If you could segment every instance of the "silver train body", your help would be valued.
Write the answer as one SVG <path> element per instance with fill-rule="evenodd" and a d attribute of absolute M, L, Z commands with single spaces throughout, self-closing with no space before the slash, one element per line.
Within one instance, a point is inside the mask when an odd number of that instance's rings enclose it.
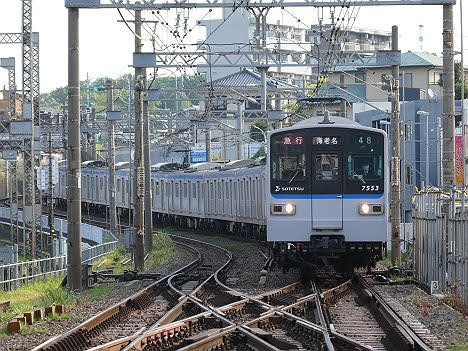
<path fill-rule="evenodd" d="M 383 131 L 365 127 L 346 119 L 334 118 L 327 124 L 321 124 L 319 119 L 313 118 L 297 124 L 293 127 L 272 132 L 269 137 L 267 165 L 252 161 L 235 161 L 226 165 L 216 164 L 201 164 L 187 170 L 166 171 L 152 170 L 151 179 L 153 219 L 159 223 L 234 233 L 246 237 L 270 241 L 279 262 L 285 266 L 294 265 L 302 261 L 313 262 L 318 261 L 344 266 L 369 266 L 381 257 L 386 239 L 388 208 L 388 178 L 387 139 Z M 105 211 L 108 203 L 108 171 L 106 167 L 97 167 L 90 164 L 82 168 L 81 186 L 84 211 Z M 116 170 L 116 204 L 121 215 L 128 215 L 128 202 L 130 187 L 127 169 Z M 53 188 L 56 200 L 61 206 L 66 206 L 66 167 L 60 167 L 59 183 Z"/>

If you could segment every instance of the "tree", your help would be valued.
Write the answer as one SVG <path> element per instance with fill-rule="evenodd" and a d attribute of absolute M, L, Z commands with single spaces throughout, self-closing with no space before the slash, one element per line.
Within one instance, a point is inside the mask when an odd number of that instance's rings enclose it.
<path fill-rule="evenodd" d="M 456 100 L 460 100 L 461 96 L 461 72 L 462 67 L 461 66 L 461 62 L 455 62 L 454 66 L 455 80 L 455 98 Z M 464 99 L 468 98 L 468 78 L 466 73 L 465 72 L 464 81 Z M 439 86 L 443 86 L 443 75 L 442 75 L 438 83 Z"/>
<path fill-rule="evenodd" d="M 265 134 L 268 128 L 268 123 L 266 119 L 258 119 L 250 126 L 249 135 L 251 139 L 256 141 L 259 142 L 265 142 L 263 133 L 258 129 L 261 129 Z"/>

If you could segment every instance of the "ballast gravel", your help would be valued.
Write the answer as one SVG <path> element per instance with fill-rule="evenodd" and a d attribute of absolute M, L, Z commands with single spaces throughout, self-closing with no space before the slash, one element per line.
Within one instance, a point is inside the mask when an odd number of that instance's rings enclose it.
<path fill-rule="evenodd" d="M 68 318 L 35 323 L 32 327 L 42 329 L 46 332 L 35 333 L 33 328 L 31 333 L 26 335 L 20 334 L 12 334 L 0 340 L 0 350 L 5 351 L 17 351 L 30 350 L 53 337 L 61 334 L 75 327 L 99 312 L 104 310 L 110 306 L 134 294 L 141 289 L 151 284 L 154 281 L 147 280 L 122 283 L 109 283 L 114 289 L 99 300 L 95 301 L 86 301 L 74 308 L 67 314 Z M 176 245 L 176 253 L 170 260 L 153 271 L 164 276 L 175 270 L 184 266 L 190 262 L 195 258 L 194 254 Z"/>
<path fill-rule="evenodd" d="M 429 329 L 432 334 L 439 338 L 448 350 L 454 346 L 468 346 L 468 318 L 444 303 L 435 296 L 429 295 L 415 285 L 393 285 L 389 286 L 379 286 L 379 290 L 382 289 L 388 294 L 396 299 L 415 317 Z"/>

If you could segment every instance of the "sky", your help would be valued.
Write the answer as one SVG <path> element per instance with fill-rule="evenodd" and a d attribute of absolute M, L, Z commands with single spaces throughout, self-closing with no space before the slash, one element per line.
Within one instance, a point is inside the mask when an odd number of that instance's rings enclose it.
<path fill-rule="evenodd" d="M 131 71 L 130 67 L 134 43 L 132 33 L 120 20 L 120 14 L 115 10 L 80 10 L 80 78 L 84 80 L 89 73 L 90 79 L 104 76 L 116 77 Z M 419 51 L 419 25 L 423 25 L 423 50 L 442 55 L 442 6 L 398 6 L 384 7 L 361 7 L 354 27 L 391 31 L 391 25 L 399 25 L 399 44 L 402 51 Z M 67 29 L 68 21 L 67 10 L 64 6 L 64 0 L 33 0 L 33 31 L 40 32 L 40 78 L 41 92 L 47 92 L 67 84 Z M 0 33 L 21 32 L 21 0 L 0 0 Z M 297 23 L 297 17 L 302 23 L 317 24 L 317 11 L 313 9 L 300 9 L 288 9 L 293 15 L 278 10 L 269 16 L 269 20 L 281 19 L 288 24 Z M 193 10 L 188 17 L 189 28 L 193 27 L 192 37 L 187 41 L 192 43 L 203 39 L 204 32 L 195 25 L 195 21 L 205 16 L 204 19 L 217 18 L 221 17 L 219 11 Z M 0 57 L 16 57 L 17 87 L 21 89 L 21 45 L 0 45 Z M 454 9 L 455 33 L 455 48 L 459 51 L 461 38 L 460 27 L 459 2 Z M 165 18 L 173 27 L 176 21 L 175 10 L 170 13 L 160 14 L 160 19 Z M 0 68 L 0 88 L 7 86 L 8 82 L 6 70 Z M 464 31 L 465 47 L 465 55 L 468 55 L 468 21 L 465 21 Z M 165 31 L 158 31 L 162 42 L 166 43 L 170 42 L 170 35 Z M 151 41 L 145 41 L 144 51 L 152 51 Z M 464 0 L 464 12 L 468 17 L 468 0 Z M 130 12 L 122 11 L 127 20 L 131 18 Z M 151 19 L 156 17 L 148 12 L 146 16 Z M 468 56 L 464 61 L 468 62 Z"/>

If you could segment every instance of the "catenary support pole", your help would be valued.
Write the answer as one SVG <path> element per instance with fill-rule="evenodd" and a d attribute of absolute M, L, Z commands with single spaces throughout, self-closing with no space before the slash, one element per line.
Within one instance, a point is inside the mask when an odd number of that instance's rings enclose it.
<path fill-rule="evenodd" d="M 52 127 L 52 118 L 50 122 L 48 134 L 48 163 L 49 161 L 48 167 L 48 171 L 49 175 L 48 180 L 48 195 L 47 199 L 48 203 L 48 219 L 50 239 L 50 256 L 53 257 L 55 256 L 54 240 L 55 230 L 54 220 L 55 221 L 54 215 L 53 184 L 53 170 L 52 163 L 53 159 L 52 154 L 52 135 L 51 131 Z"/>
<path fill-rule="evenodd" d="M 135 270 L 142 271 L 144 264 L 144 195 L 144 176 L 143 153 L 143 95 L 146 82 L 145 83 L 144 69 L 140 68 L 135 68 L 135 75 L 136 85 L 134 102 L 135 106 L 135 143 L 134 166 L 134 227 L 135 237 L 134 244 L 135 248 L 134 253 L 134 260 Z M 142 48 L 141 31 L 142 27 L 141 18 L 141 10 L 135 11 L 135 52 L 141 52 Z"/>
<path fill-rule="evenodd" d="M 453 49 L 454 45 L 453 24 L 453 5 L 443 5 L 443 114 L 442 118 L 443 138 L 443 154 L 442 163 L 443 167 L 442 182 L 444 189 L 447 189 L 454 184 L 454 159 L 455 147 L 454 143 L 455 137 L 454 94 L 454 56 Z"/>
<path fill-rule="evenodd" d="M 144 157 L 145 179 L 145 196 L 144 200 L 145 222 L 145 252 L 148 253 L 152 250 L 153 244 L 153 233 L 152 210 L 151 167 L 151 150 L 150 129 L 149 124 L 148 105 L 148 101 L 144 101 L 143 106 L 143 119 L 144 123 L 143 127 L 144 149 Z"/>
<path fill-rule="evenodd" d="M 112 119 L 108 119 L 107 123 L 108 133 L 108 143 L 107 147 L 108 153 L 107 157 L 108 161 L 108 170 L 109 174 L 108 185 L 108 189 L 110 222 L 110 230 L 113 235 L 117 237 L 119 236 L 117 229 L 116 193 L 115 185 L 116 181 L 115 174 L 115 134 L 114 136 L 115 123 Z M 106 79 L 107 103 L 107 111 L 109 112 L 113 111 L 114 107 L 113 98 L 113 79 Z"/>
<path fill-rule="evenodd" d="M 67 216 L 68 224 L 67 247 L 68 262 L 67 269 L 67 285 L 73 290 L 82 290 L 81 267 L 81 177 L 80 113 L 80 92 L 79 69 L 79 9 L 71 7 L 68 11 L 69 16 L 68 41 L 68 125 L 67 188 Z"/>
<path fill-rule="evenodd" d="M 400 117 L 399 94 L 399 65 L 392 65 L 391 93 L 392 98 L 391 129 L 392 155 L 391 170 L 391 244 L 392 265 L 400 265 L 400 233 L 401 213 L 400 206 L 401 202 L 400 195 L 400 180 L 401 176 L 400 167 L 400 130 L 399 121 Z M 398 51 L 398 26 L 392 26 L 392 51 Z"/>

